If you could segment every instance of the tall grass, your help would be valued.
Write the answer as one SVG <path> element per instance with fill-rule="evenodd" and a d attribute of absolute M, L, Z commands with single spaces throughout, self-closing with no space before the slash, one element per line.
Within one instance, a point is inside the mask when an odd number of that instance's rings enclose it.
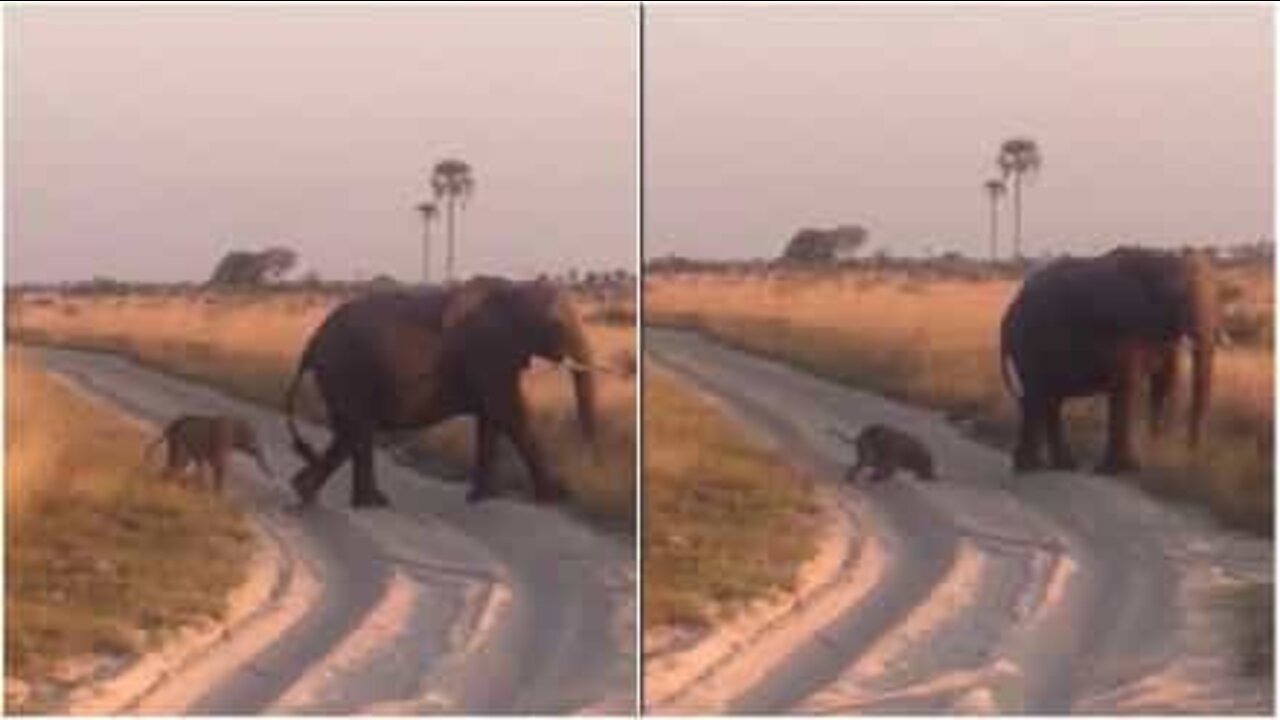
<path fill-rule="evenodd" d="M 217 495 L 161 481 L 140 462 L 144 445 L 150 440 L 141 430 L 54 380 L 31 358 L 11 350 L 6 353 L 5 526 L 6 676 L 26 681 L 34 692 L 9 711 L 41 711 L 73 680 L 58 670 L 71 661 L 98 656 L 127 657 L 160 641 L 170 630 L 198 619 L 221 616 L 229 591 L 243 579 L 251 538 L 242 515 Z"/>
<path fill-rule="evenodd" d="M 822 376 L 942 410 L 972 423 L 984 438 L 1008 446 L 1016 426 L 1016 409 L 1003 386 L 997 361 L 999 320 L 1019 283 L 1006 280 L 971 281 L 923 280 L 899 273 L 849 272 L 803 278 L 695 274 L 650 278 L 646 291 L 646 322 L 699 329 L 731 345 L 786 361 Z M 1214 399 L 1203 450 L 1194 456 L 1185 451 L 1182 433 L 1145 442 L 1147 470 L 1136 479 L 1148 488 L 1206 505 L 1229 523 L 1258 532 L 1270 532 L 1273 496 L 1272 438 L 1274 385 L 1272 348 L 1268 344 L 1232 347 L 1218 354 Z M 1078 445 L 1096 451 L 1105 416 L 1101 401 L 1068 403 L 1069 425 Z M 1253 304 L 1265 304 L 1273 293 L 1270 273 L 1253 272 L 1234 276 Z M 1184 377 L 1179 410 L 1185 413 L 1186 381 Z"/>
<path fill-rule="evenodd" d="M 69 298 L 22 307 L 17 336 L 30 340 L 120 352 L 155 367 L 215 385 L 234 394 L 273 407 L 281 407 L 289 381 L 306 340 L 341 297 L 318 293 L 261 295 L 243 294 Z M 599 418 L 598 429 L 599 453 L 592 453 L 583 442 L 575 420 L 572 387 L 566 374 L 549 365 L 536 363 L 522 380 L 536 429 L 554 468 L 566 480 L 572 504 L 581 512 L 609 526 L 628 531 L 634 530 L 635 378 L 600 374 L 598 381 Z M 447 462 L 454 470 L 471 466 L 473 440 L 470 420 L 457 420 L 419 434 L 409 445 Z M 584 305 L 579 315 L 588 318 L 604 315 L 602 321 L 586 323 L 590 343 L 601 363 L 618 364 L 633 354 L 635 334 L 631 325 L 613 323 L 597 308 Z M 515 461 L 513 452 L 505 452 L 496 470 L 501 483 L 525 484 L 524 468 Z M 315 417 L 322 412 L 314 393 L 304 393 L 303 409 Z"/>
<path fill-rule="evenodd" d="M 811 484 L 776 454 L 745 442 L 736 428 L 714 406 L 665 374 L 648 374 L 644 386 L 645 426 L 644 482 L 645 504 L 643 599 L 646 630 L 666 625 L 701 626 L 771 592 L 793 588 L 800 565 L 814 553 L 816 538 Z"/>

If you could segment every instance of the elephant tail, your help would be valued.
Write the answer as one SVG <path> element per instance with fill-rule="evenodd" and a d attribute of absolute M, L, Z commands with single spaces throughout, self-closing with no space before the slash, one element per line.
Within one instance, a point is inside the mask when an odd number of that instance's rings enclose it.
<path fill-rule="evenodd" d="M 1019 372 L 1016 364 L 1011 354 L 1002 351 L 1001 358 L 1001 367 L 1002 377 L 1006 387 L 1015 399 L 1021 400 L 1025 393 L 1025 389 Z"/>
<path fill-rule="evenodd" d="M 295 423 L 294 412 L 297 392 L 302 378 L 310 367 L 305 353 L 304 357 L 293 377 L 287 392 L 286 403 L 286 413 L 287 425 L 295 452 L 309 464 L 313 464 L 319 461 L 320 455 L 316 449 L 302 438 Z"/>

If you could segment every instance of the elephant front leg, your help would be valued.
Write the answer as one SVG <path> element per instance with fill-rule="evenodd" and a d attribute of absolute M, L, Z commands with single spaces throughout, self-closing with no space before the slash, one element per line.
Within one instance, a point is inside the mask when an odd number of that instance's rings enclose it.
<path fill-rule="evenodd" d="M 1122 354 L 1121 370 L 1109 394 L 1108 427 L 1108 438 L 1105 454 L 1096 471 L 1105 474 L 1117 474 L 1135 471 L 1140 468 L 1135 450 L 1132 428 L 1138 392 L 1136 357 L 1129 351 Z"/>
<path fill-rule="evenodd" d="M 532 477 L 536 502 L 550 502 L 562 499 L 566 494 L 565 490 L 550 474 L 540 447 L 530 428 L 524 400 L 520 390 L 517 376 L 513 375 L 502 383 L 490 383 L 498 391 L 489 393 L 484 399 L 482 415 L 508 436 Z"/>
<path fill-rule="evenodd" d="M 1153 366 L 1150 379 L 1148 404 L 1149 414 L 1149 431 L 1152 436 L 1160 436 L 1167 422 L 1169 407 L 1169 401 L 1174 389 L 1178 372 L 1178 347 L 1175 343 L 1161 346 L 1152 362 Z"/>
<path fill-rule="evenodd" d="M 535 501 L 541 503 L 561 501 L 567 494 L 562 485 L 550 475 L 540 447 L 530 428 L 523 412 L 520 412 L 516 421 L 509 430 L 509 434 L 518 452 L 529 470 L 534 482 Z"/>
<path fill-rule="evenodd" d="M 497 495 L 496 490 L 493 486 L 492 469 L 497 449 L 497 429 L 492 421 L 481 415 L 476 422 L 476 453 L 471 486 L 467 494 L 467 501 L 475 503 Z"/>

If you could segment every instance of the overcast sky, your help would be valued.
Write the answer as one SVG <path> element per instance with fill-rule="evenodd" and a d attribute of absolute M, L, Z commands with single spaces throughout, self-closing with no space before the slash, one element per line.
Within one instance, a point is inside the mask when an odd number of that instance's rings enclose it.
<path fill-rule="evenodd" d="M 233 247 L 286 244 L 300 251 L 302 268 L 341 278 L 388 273 L 411 280 L 420 275 L 421 220 L 413 208 L 429 192 L 429 168 L 440 157 L 459 156 L 474 165 L 478 184 L 460 253 L 462 271 L 527 275 L 566 269 L 635 267 L 635 10 L 628 7 L 302 8 L 282 4 L 267 8 L 9 8 L 5 14 L 7 272 L 10 281 L 80 279 L 99 274 L 128 279 L 205 279 L 220 254 Z"/>
<path fill-rule="evenodd" d="M 1011 135 L 1030 134 L 1041 145 L 1045 168 L 1025 196 L 1027 250 L 1095 250 L 1121 241 L 1160 244 L 1254 241 L 1272 235 L 1273 79 L 1271 12 L 1265 8 L 1069 8 L 821 7 L 649 7 L 646 11 L 646 255 L 673 253 L 708 257 L 773 255 L 799 226 L 861 223 L 871 230 L 871 243 L 901 253 L 951 249 L 985 253 L 988 209 L 980 184 L 994 175 L 999 142 Z"/>

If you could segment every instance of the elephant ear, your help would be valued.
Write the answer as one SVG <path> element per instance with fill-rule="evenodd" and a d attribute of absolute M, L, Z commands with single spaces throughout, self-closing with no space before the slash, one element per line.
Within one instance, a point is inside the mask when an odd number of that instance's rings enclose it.
<path fill-rule="evenodd" d="M 484 312 L 480 309 L 499 291 L 502 281 L 492 278 L 475 278 L 451 290 L 443 311 L 441 323 L 444 330 L 451 331 L 473 320 L 477 312 Z"/>
<path fill-rule="evenodd" d="M 1162 341 L 1172 340 L 1181 334 L 1187 289 L 1183 264 L 1178 257 L 1169 253 L 1133 247 L 1120 247 L 1105 256 L 1112 264 L 1119 277 L 1114 296 L 1104 295 L 1099 287 L 1092 288 L 1089 294 L 1097 298 L 1104 298 L 1110 305 L 1109 311 L 1117 324 L 1117 329 L 1129 335 Z"/>
<path fill-rule="evenodd" d="M 452 352 L 463 358 L 468 367 L 476 371 L 518 368 L 527 365 L 531 352 L 531 342 L 521 324 L 513 321 L 512 309 L 518 307 L 513 284 L 500 278 L 476 278 L 455 289 L 446 304 L 441 321 L 446 347 Z"/>

